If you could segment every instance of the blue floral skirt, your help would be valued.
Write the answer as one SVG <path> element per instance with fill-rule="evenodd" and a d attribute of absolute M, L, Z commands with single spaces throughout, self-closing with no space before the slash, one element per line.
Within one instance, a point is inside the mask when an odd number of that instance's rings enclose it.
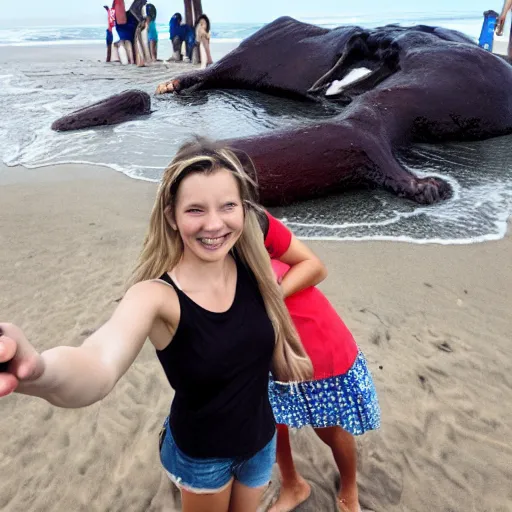
<path fill-rule="evenodd" d="M 317 428 L 339 426 L 353 435 L 360 435 L 369 430 L 380 428 L 380 409 L 374 384 L 363 353 L 359 352 L 351 368 L 344 374 L 323 379 L 294 383 L 287 383 L 275 381 L 271 376 L 269 383 L 269 396 L 276 422 L 294 428 L 300 428 L 308 425 Z"/>

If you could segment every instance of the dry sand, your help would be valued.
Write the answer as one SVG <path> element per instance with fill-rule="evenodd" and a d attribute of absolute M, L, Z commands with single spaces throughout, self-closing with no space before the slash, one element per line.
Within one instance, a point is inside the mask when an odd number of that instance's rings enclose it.
<path fill-rule="evenodd" d="M 316 242 L 309 244 L 326 263 L 331 274 L 321 286 L 353 332 L 367 356 L 376 381 L 382 407 L 383 429 L 359 439 L 361 504 L 377 512 L 486 511 L 512 511 L 512 371 L 511 320 L 512 292 L 511 237 L 497 242 L 467 246 L 427 246 L 382 242 L 338 243 Z M 139 251 L 156 188 L 155 184 L 131 180 L 106 168 L 68 165 L 34 170 L 0 167 L 0 289 L 0 319 L 20 324 L 32 342 L 41 350 L 60 344 L 78 345 L 110 315 L 123 291 L 123 284 Z M 146 347 L 109 397 L 100 403 L 81 410 L 59 410 L 41 400 L 16 394 L 0 401 L 0 511 L 179 511 L 179 499 L 159 465 L 156 437 L 173 395 L 150 345 Z M 294 435 L 298 468 L 313 486 L 312 496 L 298 511 L 335 511 L 336 474 L 330 454 L 307 429 Z M 277 472 L 266 499 L 277 489 Z"/>

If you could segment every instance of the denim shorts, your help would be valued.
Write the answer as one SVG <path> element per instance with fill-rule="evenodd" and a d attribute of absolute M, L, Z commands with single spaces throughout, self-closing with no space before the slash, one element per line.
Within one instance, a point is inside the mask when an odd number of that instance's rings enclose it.
<path fill-rule="evenodd" d="M 170 479 L 181 489 L 198 494 L 205 493 L 215 493 L 223 491 L 233 478 L 247 487 L 256 488 L 264 486 L 269 483 L 276 453 L 276 433 L 269 443 L 249 459 L 237 458 L 192 458 L 183 453 L 177 446 L 173 438 L 167 418 L 160 434 L 160 456 L 162 464 Z"/>

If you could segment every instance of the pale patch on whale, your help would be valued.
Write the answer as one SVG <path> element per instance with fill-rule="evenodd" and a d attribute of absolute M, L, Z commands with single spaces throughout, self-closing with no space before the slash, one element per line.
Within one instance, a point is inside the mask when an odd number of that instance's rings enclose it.
<path fill-rule="evenodd" d="M 370 69 L 363 67 L 351 70 L 342 80 L 334 80 L 326 91 L 325 95 L 328 96 L 340 93 L 347 85 L 349 85 L 366 76 L 372 72 Z"/>

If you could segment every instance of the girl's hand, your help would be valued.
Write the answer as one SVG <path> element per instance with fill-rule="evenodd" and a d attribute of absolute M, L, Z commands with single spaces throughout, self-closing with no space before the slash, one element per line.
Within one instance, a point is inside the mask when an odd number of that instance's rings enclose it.
<path fill-rule="evenodd" d="M 37 379 L 42 375 L 44 368 L 44 364 L 40 355 L 28 341 L 22 331 L 16 325 L 5 323 L 0 323 L 0 397 L 8 395 L 15 391 L 21 381 L 29 381 Z"/>

